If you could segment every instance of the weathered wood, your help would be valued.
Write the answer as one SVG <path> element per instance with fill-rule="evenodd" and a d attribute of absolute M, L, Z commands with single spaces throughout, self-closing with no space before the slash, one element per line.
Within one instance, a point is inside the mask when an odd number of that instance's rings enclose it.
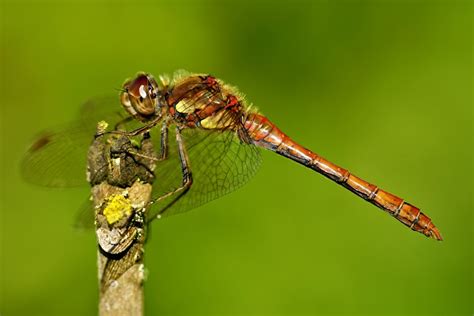
<path fill-rule="evenodd" d="M 99 315 L 143 315 L 144 298 L 143 291 L 143 284 L 145 277 L 145 270 L 143 262 L 144 246 L 146 235 L 146 211 L 151 198 L 154 164 L 155 153 L 152 142 L 147 135 L 142 138 L 140 146 L 134 146 L 129 138 L 113 134 L 107 134 L 96 138 L 89 149 L 88 160 L 88 179 L 92 187 L 91 192 L 95 213 L 95 222 L 98 247 L 99 308 Z"/>

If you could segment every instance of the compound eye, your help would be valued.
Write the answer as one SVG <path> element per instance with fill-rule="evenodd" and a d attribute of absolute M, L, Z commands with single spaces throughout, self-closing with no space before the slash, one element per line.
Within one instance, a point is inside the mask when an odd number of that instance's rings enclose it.
<path fill-rule="evenodd" d="M 147 96 L 147 92 L 145 87 L 148 87 L 149 83 L 148 77 L 143 74 L 138 76 L 135 80 L 131 81 L 128 87 L 128 90 L 131 95 L 137 98 L 142 97 L 142 98 L 146 98 Z"/>
<path fill-rule="evenodd" d="M 140 101 L 142 101 L 147 98 L 148 94 L 146 90 L 144 85 L 140 85 L 138 91 L 139 89 Z"/>
<path fill-rule="evenodd" d="M 155 88 L 153 85 L 154 79 L 145 74 L 139 74 L 135 79 L 126 82 L 123 87 L 124 91 L 121 96 L 122 102 L 126 109 L 133 115 L 135 115 L 134 113 L 144 116 L 149 116 L 155 114 L 157 104 Z"/>
<path fill-rule="evenodd" d="M 151 98 L 154 99 L 158 96 L 157 95 L 152 84 L 150 83 L 149 82 L 148 88 L 148 92 Z"/>

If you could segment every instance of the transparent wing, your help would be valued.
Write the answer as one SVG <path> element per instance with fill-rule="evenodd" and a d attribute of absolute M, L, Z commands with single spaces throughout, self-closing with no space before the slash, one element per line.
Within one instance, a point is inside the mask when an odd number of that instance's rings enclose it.
<path fill-rule="evenodd" d="M 77 214 L 75 220 L 73 224 L 73 227 L 78 230 L 86 230 L 93 229 L 95 226 L 95 212 L 92 201 L 90 199 L 86 199 L 88 200 L 84 201 L 80 208 L 77 210 Z"/>
<path fill-rule="evenodd" d="M 149 217 L 152 221 L 158 214 L 165 216 L 185 212 L 224 195 L 233 191 L 247 182 L 256 173 L 261 162 L 261 156 L 256 146 L 242 142 L 234 131 L 191 129 L 186 129 L 181 132 L 188 156 L 193 179 L 193 183 L 189 191 L 174 203 L 170 204 L 176 196 L 172 196 L 151 206 Z M 179 187 L 182 180 L 182 174 L 174 132 L 174 128 L 170 128 L 169 143 L 169 154 L 168 159 L 158 163 L 155 170 L 155 179 L 153 197 L 157 198 Z"/>
<path fill-rule="evenodd" d="M 112 125 L 126 117 L 116 96 L 108 96 L 93 99 L 85 103 L 81 111 L 80 118 L 76 121 L 70 124 L 55 128 L 42 132 L 31 146 L 21 162 L 21 172 L 25 180 L 35 184 L 50 187 L 73 187 L 87 184 L 86 179 L 86 165 L 88 148 L 92 141 L 96 131 L 97 121 L 104 120 Z"/>
<path fill-rule="evenodd" d="M 105 118 L 114 118 L 116 119 L 125 117 L 126 115 L 125 111 L 122 106 L 118 95 L 113 94 L 109 95 L 95 97 L 88 100 L 81 106 L 79 116 L 85 125 L 90 125 L 90 121 L 96 121 L 105 120 Z"/>

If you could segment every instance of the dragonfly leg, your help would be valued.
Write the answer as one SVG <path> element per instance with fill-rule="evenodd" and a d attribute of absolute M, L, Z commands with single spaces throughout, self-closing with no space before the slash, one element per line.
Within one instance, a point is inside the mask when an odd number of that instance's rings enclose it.
<path fill-rule="evenodd" d="M 106 134 L 116 134 L 131 137 L 143 134 L 147 132 L 158 124 L 161 120 L 163 116 L 161 113 L 159 116 L 158 116 L 147 124 L 132 131 L 128 132 L 129 131 L 116 130 L 98 133 L 95 136 L 96 138 L 102 136 Z M 123 124 L 125 120 L 121 120 L 118 124 Z"/>
<path fill-rule="evenodd" d="M 127 150 L 128 153 L 135 156 L 147 159 L 158 162 L 167 159 L 168 155 L 168 125 L 167 121 L 163 121 L 162 127 L 161 130 L 161 145 L 160 152 L 158 157 L 154 157 L 144 154 L 142 154 L 136 151 L 132 150 Z"/>
<path fill-rule="evenodd" d="M 157 118 L 153 119 L 150 123 L 134 130 L 130 132 L 126 132 L 125 136 L 136 136 L 144 133 L 149 131 L 149 130 L 157 125 L 162 118 L 162 117 L 161 113 Z"/>
<path fill-rule="evenodd" d="M 193 182 L 192 173 L 190 169 L 189 160 L 181 134 L 181 129 L 178 127 L 176 127 L 176 139 L 178 146 L 178 150 L 179 158 L 181 163 L 182 177 L 182 183 L 180 187 L 157 198 L 153 203 L 156 203 L 169 197 L 177 194 L 172 201 L 163 208 L 159 212 L 157 216 L 158 218 L 168 209 L 182 197 L 188 192 L 191 187 Z"/>
<path fill-rule="evenodd" d="M 133 120 L 134 118 L 133 116 L 129 116 L 125 118 L 124 118 L 118 122 L 114 125 L 114 129 L 115 131 L 120 130 L 123 125 Z"/>
<path fill-rule="evenodd" d="M 161 133 L 161 139 L 160 154 L 160 158 L 161 160 L 165 160 L 168 156 L 168 123 L 165 119 L 162 124 Z"/>

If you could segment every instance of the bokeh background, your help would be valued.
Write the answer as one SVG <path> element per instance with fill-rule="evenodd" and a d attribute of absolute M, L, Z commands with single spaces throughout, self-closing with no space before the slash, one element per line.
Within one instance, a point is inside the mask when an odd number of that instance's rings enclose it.
<path fill-rule="evenodd" d="M 207 72 L 239 87 L 258 108 L 296 140 L 340 165 L 421 207 L 440 229 L 446 241 L 440 243 L 414 233 L 384 213 L 321 176 L 271 153 L 263 153 L 264 163 L 256 177 L 244 188 L 191 212 L 153 223 L 146 251 L 146 315 L 369 315 L 469 315 L 473 313 L 473 195 L 472 1 L 249 1 L 244 2 L 198 1 L 137 2 L 133 1 L 3 1 L 1 5 L 1 272 L 0 315 L 94 315 L 97 307 L 96 252 L 94 231 L 82 232 L 72 229 L 76 211 L 88 195 L 88 189 L 48 190 L 22 182 L 17 165 L 36 132 L 74 119 L 82 102 L 94 95 L 114 93 L 124 80 L 142 69 L 157 75 L 183 68 L 196 72 Z"/>

